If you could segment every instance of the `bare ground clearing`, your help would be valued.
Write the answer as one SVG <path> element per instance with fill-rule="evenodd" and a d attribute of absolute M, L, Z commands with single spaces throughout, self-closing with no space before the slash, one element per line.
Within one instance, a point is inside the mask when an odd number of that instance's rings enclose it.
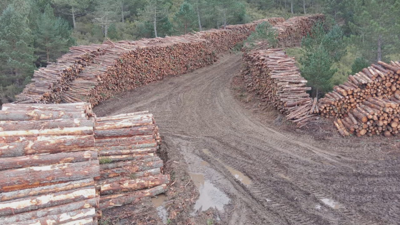
<path fill-rule="evenodd" d="M 262 104 L 244 91 L 238 76 L 241 66 L 241 54 L 232 54 L 222 57 L 216 64 L 182 76 L 172 77 L 122 94 L 103 103 L 93 110 L 99 116 L 110 115 L 145 110 L 149 110 L 154 114 L 164 142 L 160 152 L 167 156 L 166 171 L 170 173 L 174 181 L 169 192 L 165 204 L 169 219 L 163 222 L 173 224 L 341 224 L 398 224 L 400 220 L 400 140 L 396 138 L 341 138 L 332 130 L 321 128 L 333 125 L 315 124 L 311 130 L 298 130 L 285 122 L 273 110 L 265 112 L 261 110 Z M 225 193 L 231 199 L 223 211 L 211 210 L 194 212 L 193 206 L 199 194 L 195 184 L 198 180 L 191 181 L 189 174 L 200 173 L 217 188 Z M 246 178 L 250 179 L 251 183 L 246 182 Z"/>

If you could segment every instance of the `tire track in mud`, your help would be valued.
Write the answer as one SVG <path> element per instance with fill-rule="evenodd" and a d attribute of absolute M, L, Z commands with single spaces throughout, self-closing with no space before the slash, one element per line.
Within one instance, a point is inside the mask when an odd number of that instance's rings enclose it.
<path fill-rule="evenodd" d="M 299 136 L 292 132 L 281 131 L 275 127 L 264 123 L 251 112 L 243 107 L 234 97 L 230 87 L 231 79 L 240 72 L 241 55 L 237 54 L 222 57 L 216 64 L 185 75 L 166 79 L 118 96 L 103 103 L 93 110 L 100 116 L 145 110 L 149 110 L 154 114 L 163 136 L 170 149 L 180 149 L 185 158 L 193 159 L 199 157 L 204 160 L 231 185 L 232 189 L 220 187 L 232 197 L 233 209 L 223 224 L 397 224 L 400 219 L 400 163 L 398 158 L 385 156 L 377 147 L 362 143 L 353 143 L 347 140 L 336 143 L 332 141 L 318 141 L 305 135 Z M 244 185 L 232 175 L 224 165 L 232 167 L 249 177 L 254 183 L 250 186 Z M 183 151 L 178 144 L 183 142 L 188 143 Z M 210 155 L 204 153 L 201 149 L 209 149 Z M 329 205 L 331 200 L 337 205 Z M 203 168 L 194 168 L 200 172 Z"/>

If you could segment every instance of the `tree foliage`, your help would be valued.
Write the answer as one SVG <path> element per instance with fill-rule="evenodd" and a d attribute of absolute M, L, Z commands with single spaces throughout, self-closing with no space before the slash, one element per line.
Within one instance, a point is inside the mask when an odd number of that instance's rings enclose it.
<path fill-rule="evenodd" d="M 45 65 L 53 61 L 54 62 L 59 57 L 63 54 L 67 52 L 69 47 L 75 42 L 71 37 L 71 31 L 69 26 L 67 22 L 61 18 L 57 18 L 54 16 L 54 12 L 51 6 L 47 5 L 44 11 L 37 21 L 37 28 L 35 32 L 36 36 L 35 41 L 36 53 L 39 57 L 41 63 Z"/>
<path fill-rule="evenodd" d="M 0 18 L 0 62 L 0 81 L 2 92 L 0 98 L 8 101 L 13 100 L 14 96 L 13 96 L 22 86 L 27 79 L 31 76 L 34 69 L 34 65 L 33 63 L 35 59 L 33 55 L 34 50 L 32 46 L 34 38 L 31 31 L 27 25 L 26 21 L 22 15 L 16 11 L 12 5 L 9 5 L 3 12 Z"/>
<path fill-rule="evenodd" d="M 301 70 L 302 76 L 306 78 L 308 82 L 308 85 L 312 87 L 312 95 L 317 97 L 322 94 L 331 90 L 332 86 L 331 80 L 336 71 L 333 67 L 334 63 L 339 61 L 343 57 L 346 52 L 343 37 L 343 33 L 339 26 L 334 26 L 331 30 L 327 31 L 326 30 L 323 23 L 318 23 L 313 28 L 312 33 L 302 40 L 302 46 L 304 54 L 300 61 L 301 65 Z"/>

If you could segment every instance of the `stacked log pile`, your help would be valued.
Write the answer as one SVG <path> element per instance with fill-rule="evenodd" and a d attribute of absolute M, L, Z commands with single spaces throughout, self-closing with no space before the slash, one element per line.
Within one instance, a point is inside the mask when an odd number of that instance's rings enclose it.
<path fill-rule="evenodd" d="M 366 100 L 350 111 L 347 116 L 341 119 L 339 117 L 334 123 L 341 135 L 346 136 L 353 134 L 359 137 L 366 135 L 370 136 L 377 135 L 383 135 L 387 137 L 399 134 L 400 128 L 400 95 L 396 95 L 390 99 L 384 99 L 376 97 L 371 97 Z"/>
<path fill-rule="evenodd" d="M 175 37 L 144 39 L 137 41 L 124 41 L 113 43 L 109 41 L 102 45 L 80 46 L 72 48 L 70 53 L 62 57 L 57 64 L 51 65 L 38 71 L 34 75 L 34 82 L 26 87 L 23 93 L 17 96 L 17 101 L 22 103 L 35 102 L 48 103 L 75 102 L 86 101 L 95 105 L 100 101 L 108 98 L 116 93 L 126 90 L 130 90 L 153 81 L 161 79 L 166 76 L 182 74 L 214 63 L 217 59 L 216 54 L 227 51 L 248 37 L 258 24 L 267 21 L 274 25 L 284 22 L 284 18 L 270 18 L 247 24 L 228 26 L 223 29 L 206 31 Z"/>
<path fill-rule="evenodd" d="M 301 41 L 303 37 L 310 33 L 314 25 L 319 21 L 323 21 L 325 18 L 323 14 L 315 14 L 317 15 L 302 16 L 289 18 L 287 21 L 273 25 L 277 31 L 278 35 L 277 39 L 279 44 L 282 48 L 300 46 Z"/>
<path fill-rule="evenodd" d="M 69 53 L 65 54 L 54 63 L 51 64 L 44 68 L 41 68 L 34 73 L 32 81 L 34 81 L 27 85 L 22 93 L 16 96 L 18 103 L 37 103 L 41 102 L 48 103 L 55 103 L 59 102 L 59 97 L 58 93 L 67 88 L 69 85 L 82 70 L 93 62 L 94 58 L 104 54 L 104 50 L 111 46 L 107 44 L 103 44 L 101 45 L 77 46 L 71 47 Z"/>
<path fill-rule="evenodd" d="M 91 118 L 91 106 L 87 103 L 76 103 L 64 105 L 45 105 L 35 104 L 25 105 L 5 104 L 0 112 L 0 220 L 2 224 L 97 224 L 95 208 L 99 200 L 95 187 L 94 177 L 99 177 L 99 161 L 94 147 L 93 122 Z"/>
<path fill-rule="evenodd" d="M 282 49 L 269 49 L 267 50 L 257 50 L 244 54 L 243 58 L 244 66 L 242 73 L 246 84 L 249 91 L 254 92 L 260 96 L 262 100 L 267 102 L 272 105 L 282 113 L 287 115 L 287 118 L 294 121 L 300 127 L 304 126 L 310 121 L 316 119 L 315 115 L 313 113 L 316 106 L 316 100 L 312 100 L 307 92 L 310 88 L 306 86 L 307 81 L 302 77 L 296 64 L 294 58 L 287 56 Z"/>
<path fill-rule="evenodd" d="M 354 75 L 350 75 L 347 81 L 343 84 L 334 87 L 334 91 L 326 94 L 324 98 L 320 99 L 318 107 L 321 115 L 325 117 L 342 118 L 348 114 L 352 110 L 361 105 L 367 99 L 371 97 L 385 98 L 388 99 L 394 96 L 400 96 L 400 62 L 392 62 L 389 64 L 382 62 L 378 62 L 378 64 L 374 64 Z"/>
<path fill-rule="evenodd" d="M 156 155 L 157 147 L 160 140 L 159 133 L 152 114 L 146 111 L 142 112 L 97 118 L 94 131 L 95 137 L 95 146 L 99 150 L 100 168 L 100 176 L 96 180 L 97 188 L 101 195 L 99 208 L 102 210 L 127 204 L 136 203 L 143 197 L 148 196 L 154 196 L 165 192 L 170 179 L 168 175 L 162 174 L 163 161 Z"/>

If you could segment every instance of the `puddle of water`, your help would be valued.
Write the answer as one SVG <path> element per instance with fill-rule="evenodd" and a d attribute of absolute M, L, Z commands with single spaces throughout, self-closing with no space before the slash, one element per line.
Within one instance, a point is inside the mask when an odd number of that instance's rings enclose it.
<path fill-rule="evenodd" d="M 223 164 L 230 172 L 232 175 L 242 183 L 246 185 L 251 185 L 252 183 L 252 182 L 249 177 L 245 176 L 244 174 L 237 170 L 231 167 L 224 164 Z"/>
<path fill-rule="evenodd" d="M 199 189 L 200 194 L 199 198 L 196 202 L 194 207 L 195 211 L 199 210 L 200 209 L 203 211 L 209 210 L 207 209 L 211 208 L 215 208 L 221 211 L 223 211 L 223 209 L 224 205 L 228 204 L 230 200 L 228 196 L 223 192 L 216 188 L 210 181 L 206 180 L 205 179 L 203 174 L 191 173 L 190 174 L 190 175 L 195 184 Z"/>
<path fill-rule="evenodd" d="M 163 205 L 166 200 L 167 200 L 167 196 L 165 194 L 161 194 L 157 196 L 152 198 L 151 199 L 153 205 L 156 209 L 159 217 L 163 222 L 163 224 L 167 224 L 168 217 L 168 213 L 164 206 Z"/>
<path fill-rule="evenodd" d="M 229 203 L 230 200 L 228 196 L 224 193 L 215 187 L 211 182 L 207 181 L 205 181 L 203 185 L 199 188 L 200 195 L 198 200 L 196 202 L 194 207 L 196 211 L 200 209 L 202 209 L 202 211 L 206 211 L 210 208 L 215 208 L 221 211 L 223 211 L 223 206 Z"/>
<path fill-rule="evenodd" d="M 202 184 L 203 185 L 205 181 L 204 175 L 203 174 L 195 173 L 189 173 L 192 180 L 197 188 L 200 188 Z"/>
<path fill-rule="evenodd" d="M 151 198 L 153 204 L 155 208 L 162 206 L 165 201 L 167 200 L 167 196 L 165 194 L 161 194 L 155 197 Z"/>
<path fill-rule="evenodd" d="M 215 158 L 215 160 L 216 160 L 224 166 L 232 175 L 242 183 L 246 185 L 251 185 L 252 183 L 251 179 L 245 175 L 241 172 L 227 165 L 220 160 Z M 211 157 L 213 157 L 212 156 L 211 152 L 207 149 L 203 149 L 202 151 L 207 155 Z"/>
<path fill-rule="evenodd" d="M 332 199 L 324 198 L 320 200 L 326 205 L 334 209 L 337 209 L 341 207 L 341 205 L 333 200 Z"/>

